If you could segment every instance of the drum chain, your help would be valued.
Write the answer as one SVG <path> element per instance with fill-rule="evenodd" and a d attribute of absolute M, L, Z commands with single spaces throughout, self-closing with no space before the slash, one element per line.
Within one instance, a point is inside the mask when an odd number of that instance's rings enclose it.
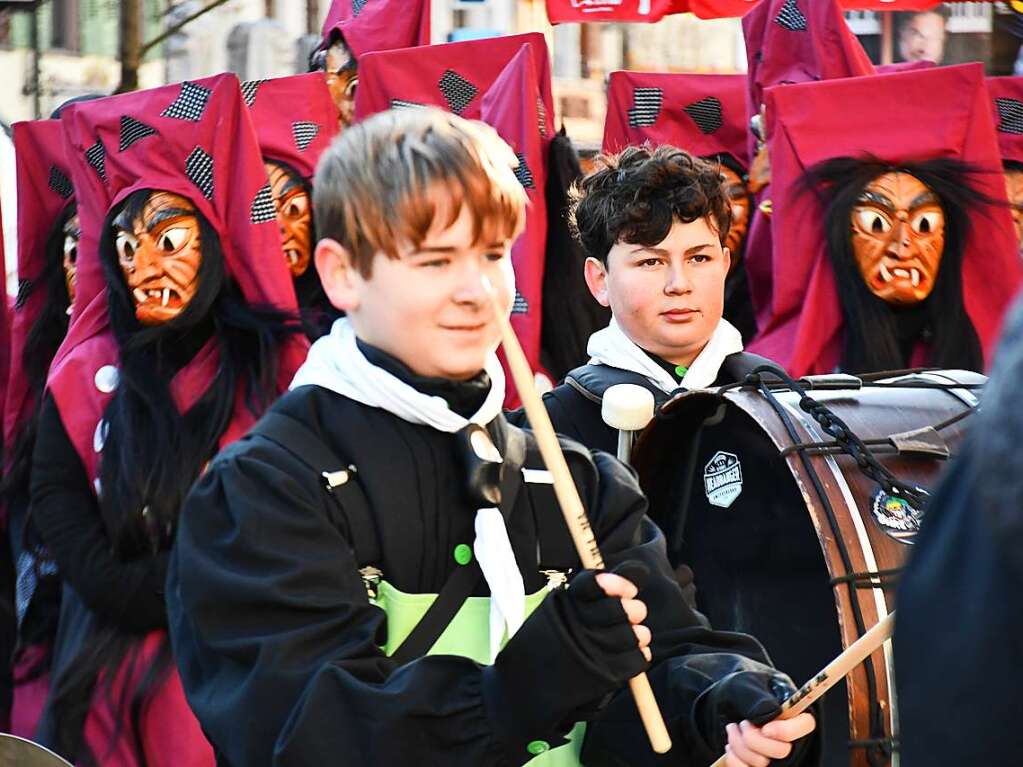
<path fill-rule="evenodd" d="M 792 390 L 799 395 L 799 407 L 814 418 L 826 434 L 833 438 L 842 451 L 854 459 L 860 472 L 878 484 L 886 494 L 901 496 L 917 510 L 922 510 L 929 497 L 927 490 L 917 485 L 904 482 L 900 480 L 879 462 L 868 446 L 849 428 L 847 424 L 825 405 L 809 396 L 806 391 L 796 381 L 776 368 L 765 366 L 754 370 L 751 376 L 759 376 L 759 372 L 769 372 L 783 379 Z"/>

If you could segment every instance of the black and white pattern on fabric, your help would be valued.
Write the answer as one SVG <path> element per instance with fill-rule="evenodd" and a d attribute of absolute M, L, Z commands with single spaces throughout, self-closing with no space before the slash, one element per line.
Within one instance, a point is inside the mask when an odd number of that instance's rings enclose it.
<path fill-rule="evenodd" d="M 807 20 L 799 7 L 797 0 L 787 0 L 782 8 L 779 12 L 774 21 L 784 28 L 790 31 L 805 31 L 807 28 Z"/>
<path fill-rule="evenodd" d="M 14 308 L 18 310 L 22 309 L 26 303 L 31 292 L 33 285 L 32 281 L 27 279 L 21 279 L 18 283 L 18 290 Z"/>
<path fill-rule="evenodd" d="M 390 108 L 395 109 L 421 109 L 426 108 L 427 105 L 420 103 L 407 100 L 394 98 L 390 100 Z"/>
<path fill-rule="evenodd" d="M 200 147 L 196 146 L 186 160 L 185 168 L 187 177 L 196 185 L 207 199 L 211 199 L 214 187 L 213 164 L 212 157 Z"/>
<path fill-rule="evenodd" d="M 523 153 L 516 153 L 518 164 L 514 171 L 517 179 L 525 189 L 535 189 L 535 183 L 534 178 Z"/>
<path fill-rule="evenodd" d="M 541 137 L 547 137 L 546 110 L 543 98 L 538 96 L 537 100 L 538 126 Z"/>
<path fill-rule="evenodd" d="M 271 186 L 267 182 L 257 193 L 251 205 L 251 222 L 254 224 L 259 224 L 274 220 L 276 217 L 276 210 L 272 195 Z"/>
<path fill-rule="evenodd" d="M 243 82 L 240 86 L 244 101 L 248 107 L 252 107 L 256 98 L 260 86 L 268 80 L 264 79 L 255 79 Z"/>
<path fill-rule="evenodd" d="M 996 98 L 995 101 L 1000 120 L 996 130 L 1000 132 L 1021 135 L 1023 135 L 1023 102 L 1012 98 Z"/>
<path fill-rule="evenodd" d="M 297 121 L 292 124 L 292 130 L 295 144 L 299 151 L 305 151 L 310 145 L 317 135 L 320 129 L 319 125 L 313 122 L 307 121 Z"/>
<path fill-rule="evenodd" d="M 152 135 L 157 135 L 158 132 L 153 128 L 129 116 L 121 115 L 120 121 L 119 151 L 123 152 L 135 143 L 143 138 Z"/>
<path fill-rule="evenodd" d="M 85 150 L 85 156 L 87 161 L 96 171 L 99 177 L 105 182 L 107 181 L 105 166 L 105 149 L 101 141 L 98 139 L 96 143 Z"/>
<path fill-rule="evenodd" d="M 460 115 L 479 92 L 478 88 L 453 70 L 449 69 L 444 72 L 438 84 L 440 90 L 453 113 Z"/>
<path fill-rule="evenodd" d="M 160 116 L 196 122 L 201 120 L 212 91 L 207 88 L 191 82 L 185 81 L 177 98 L 162 112 Z"/>
<path fill-rule="evenodd" d="M 633 93 L 633 104 L 628 111 L 628 124 L 634 128 L 651 126 L 655 124 L 659 116 L 663 99 L 663 92 L 660 88 L 652 87 L 637 87 Z"/>
<path fill-rule="evenodd" d="M 357 18 L 367 4 L 369 0 L 352 0 L 352 7 L 353 17 Z"/>
<path fill-rule="evenodd" d="M 529 305 L 525 298 L 516 290 L 511 312 L 513 314 L 524 314 L 529 312 Z"/>
<path fill-rule="evenodd" d="M 696 124 L 703 134 L 711 134 L 721 128 L 723 123 L 722 114 L 722 104 L 718 98 L 709 96 L 686 106 L 683 110 Z"/>
<path fill-rule="evenodd" d="M 67 199 L 71 197 L 73 193 L 73 185 L 67 176 L 55 165 L 51 165 L 48 181 L 48 187 L 63 199 Z"/>

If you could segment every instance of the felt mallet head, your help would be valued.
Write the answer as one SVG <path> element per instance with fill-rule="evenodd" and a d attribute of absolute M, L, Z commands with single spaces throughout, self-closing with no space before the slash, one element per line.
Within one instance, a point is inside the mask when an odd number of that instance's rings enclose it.
<path fill-rule="evenodd" d="M 654 416 L 655 403 L 653 395 L 647 388 L 634 384 L 619 384 L 609 387 L 604 393 L 601 410 L 602 420 L 609 426 L 620 431 L 636 432 L 644 429 Z"/>

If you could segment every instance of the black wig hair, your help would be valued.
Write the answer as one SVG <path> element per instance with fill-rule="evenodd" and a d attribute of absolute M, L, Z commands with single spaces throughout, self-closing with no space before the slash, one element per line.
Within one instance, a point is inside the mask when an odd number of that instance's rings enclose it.
<path fill-rule="evenodd" d="M 274 309 L 248 305 L 227 271 L 218 236 L 210 223 L 196 210 L 203 258 L 197 274 L 198 288 L 192 300 L 175 319 L 161 325 L 144 326 L 136 319 L 134 302 L 117 259 L 112 221 L 123 209 L 130 221 L 140 217 L 151 190 L 141 190 L 128 197 L 121 209 L 111 211 L 103 228 L 99 248 L 107 283 L 110 323 L 120 349 L 120 374 L 118 387 L 103 416 L 108 429 L 101 465 L 102 509 L 115 549 L 125 558 L 169 547 L 180 506 L 203 466 L 217 450 L 219 441 L 230 421 L 239 385 L 243 387 L 248 408 L 257 415 L 277 396 L 277 353 L 286 336 L 299 330 L 296 319 Z M 211 340 L 221 354 L 216 376 L 188 412 L 181 414 L 171 403 L 170 381 Z"/>
<path fill-rule="evenodd" d="M 104 413 L 106 436 L 100 469 L 101 492 L 100 510 L 116 555 L 127 561 L 164 554 L 171 546 L 181 504 L 206 462 L 214 455 L 234 412 L 238 392 L 244 392 L 245 405 L 257 416 L 277 397 L 277 354 L 287 337 L 301 331 L 298 318 L 272 308 L 248 305 L 227 271 L 219 239 L 211 224 L 197 210 L 202 254 L 195 297 L 176 318 L 162 325 L 146 327 L 136 320 L 134 303 L 117 259 L 113 221 L 123 209 L 131 221 L 141 214 L 151 191 L 140 189 L 109 213 L 103 227 L 99 249 L 106 280 L 111 327 L 120 349 L 119 384 Z M 113 695 L 111 680 L 121 662 L 139 662 L 140 639 L 123 633 L 115 625 L 98 625 L 73 665 L 54 682 L 53 713 L 57 726 L 58 751 L 84 765 L 104 763 L 103 754 L 87 754 L 81 731 L 94 693 Z M 207 343 L 215 343 L 220 355 L 217 373 L 193 406 L 183 415 L 173 403 L 170 385 L 172 377 L 189 363 Z M 142 765 L 141 716 L 147 696 L 161 685 L 173 663 L 166 640 L 137 687 L 121 690 L 111 704 L 118 711 L 129 711 L 133 740 Z"/>
<path fill-rule="evenodd" d="M 854 374 L 907 368 L 914 342 L 926 337 L 928 344 L 926 365 L 982 371 L 983 359 L 979 338 L 964 306 L 962 264 L 972 208 L 984 204 L 999 204 L 970 185 L 970 177 L 980 171 L 957 159 L 944 158 L 894 165 L 873 157 L 838 157 L 810 167 L 802 179 L 806 189 L 816 192 L 824 208 L 824 225 L 827 249 L 833 269 L 844 321 L 844 341 L 840 368 Z M 945 245 L 933 292 L 918 307 L 895 308 L 869 292 L 854 259 L 850 229 L 851 214 L 863 189 L 873 180 L 888 172 L 910 173 L 939 196 L 945 219 Z"/>
<path fill-rule="evenodd" d="M 56 218 L 44 244 L 43 266 L 35 280 L 20 280 L 16 311 L 39 291 L 45 296 L 41 312 L 27 333 L 21 357 L 15 364 L 20 364 L 25 376 L 33 404 L 33 411 L 23 417 L 15 432 L 9 454 L 11 458 L 3 485 L 4 496 L 10 508 L 27 505 L 32 457 L 35 441 L 38 413 L 50 364 L 67 332 L 69 321 L 68 310 L 70 303 L 63 270 L 64 248 L 64 226 L 76 211 L 76 204 L 71 201 Z"/>

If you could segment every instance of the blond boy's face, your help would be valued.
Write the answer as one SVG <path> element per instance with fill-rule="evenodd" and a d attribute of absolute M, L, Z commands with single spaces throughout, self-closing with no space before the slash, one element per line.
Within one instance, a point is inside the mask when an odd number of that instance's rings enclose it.
<path fill-rule="evenodd" d="M 664 240 L 650 247 L 618 241 L 610 250 L 606 267 L 594 258 L 586 259 L 585 276 L 591 292 L 600 304 L 610 307 L 617 322 L 628 337 L 641 348 L 673 363 L 688 366 L 708 342 L 722 317 L 724 297 L 724 286 L 730 263 L 729 251 L 721 245 L 718 235 L 705 218 L 689 223 L 675 222 Z"/>
<path fill-rule="evenodd" d="M 489 354 L 496 350 L 500 339 L 500 327 L 484 278 L 492 285 L 499 309 L 508 317 L 513 300 L 514 286 L 510 257 L 511 240 L 473 244 L 472 217 L 464 205 L 452 226 L 446 228 L 442 209 L 419 248 L 402 247 L 396 260 L 379 253 L 374 259 L 371 277 L 365 278 L 353 268 L 321 269 L 321 278 L 331 303 L 348 313 L 358 337 L 403 361 L 415 374 L 461 380 L 471 378 L 481 371 Z M 321 251 L 329 241 L 321 241 L 317 249 L 317 267 L 321 268 Z"/>

